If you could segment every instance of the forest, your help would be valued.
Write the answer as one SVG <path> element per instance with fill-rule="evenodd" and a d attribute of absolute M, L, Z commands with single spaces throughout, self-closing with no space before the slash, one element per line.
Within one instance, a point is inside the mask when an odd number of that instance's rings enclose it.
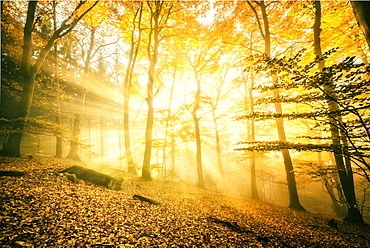
<path fill-rule="evenodd" d="M 2 170 L 8 159 L 18 158 L 26 161 L 39 156 L 60 159 L 92 168 L 101 168 L 105 171 L 119 171 L 122 178 L 137 178 L 150 182 L 186 183 L 202 190 L 244 197 L 302 212 L 328 214 L 352 223 L 370 223 L 370 69 L 368 57 L 370 53 L 370 2 L 352 1 L 243 1 L 165 1 L 159 0 L 137 1 L 98 1 L 1 1 L 0 157 Z"/>

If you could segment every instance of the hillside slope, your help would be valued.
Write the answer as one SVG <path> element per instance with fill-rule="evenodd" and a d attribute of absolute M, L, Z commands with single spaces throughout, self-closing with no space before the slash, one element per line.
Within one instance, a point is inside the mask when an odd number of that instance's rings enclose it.
<path fill-rule="evenodd" d="M 72 165 L 70 161 L 41 157 L 37 157 L 30 159 L 18 159 L 0 158 L 0 170 L 19 170 L 28 172 L 24 177 L 1 177 L 0 230 L 0 247 L 370 247 L 370 227 L 362 224 L 351 224 L 337 219 L 338 228 L 327 225 L 330 217 L 309 213 L 304 213 L 240 197 L 224 195 L 204 190 L 182 183 L 155 181 L 143 181 L 138 178 L 125 178 L 123 185 L 123 190 L 113 191 L 81 180 L 76 184 L 69 181 L 56 171 Z M 132 198 L 135 194 L 151 198 L 162 203 L 158 206 Z"/>

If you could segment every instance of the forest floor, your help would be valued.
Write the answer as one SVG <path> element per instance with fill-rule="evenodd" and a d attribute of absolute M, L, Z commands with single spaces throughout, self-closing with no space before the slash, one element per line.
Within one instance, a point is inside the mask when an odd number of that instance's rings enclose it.
<path fill-rule="evenodd" d="M 0 247 L 209 247 L 370 247 L 370 226 L 363 224 L 352 224 L 333 217 L 305 212 L 298 212 L 290 209 L 236 196 L 227 196 L 223 194 L 199 189 L 188 184 L 162 181 L 144 181 L 139 178 L 125 178 L 122 190 L 114 191 L 81 180 L 77 183 L 69 182 L 66 177 L 56 172 L 75 164 L 70 161 L 45 157 L 36 156 L 31 159 L 20 159 L 0 158 L 0 169 L 27 171 L 24 177 L 1 177 L 0 228 Z M 135 194 L 151 198 L 163 204 L 155 205 L 132 198 Z M 338 227 L 327 224 L 331 218 L 335 218 Z"/>

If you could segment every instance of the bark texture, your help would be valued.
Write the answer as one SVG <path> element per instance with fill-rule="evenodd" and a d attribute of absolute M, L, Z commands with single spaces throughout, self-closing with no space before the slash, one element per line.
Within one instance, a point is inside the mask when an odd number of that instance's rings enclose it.
<path fill-rule="evenodd" d="M 370 2 L 368 1 L 358 1 L 352 0 L 351 3 L 353 8 L 354 14 L 358 24 L 364 35 L 370 50 Z"/>
<path fill-rule="evenodd" d="M 330 129 L 333 147 L 336 147 L 334 154 L 335 163 L 346 201 L 348 210 L 347 215 L 344 219 L 351 222 L 363 222 L 362 216 L 357 206 L 353 176 L 353 174 L 350 162 L 345 163 L 343 155 L 342 145 L 347 145 L 342 143 L 343 139 L 341 136 L 339 128 L 342 117 L 337 113 L 340 113 L 340 107 L 336 101 L 336 97 L 334 91 L 334 83 L 330 77 L 326 83 L 325 81 L 324 88 L 325 92 L 327 95 L 328 110 L 332 113 L 329 115 Z M 314 38 L 314 44 L 315 54 L 318 59 L 322 58 L 323 54 L 322 54 L 320 37 L 321 29 L 321 4 L 319 0 L 314 3 L 315 9 Z M 321 72 L 325 66 L 325 61 L 319 61 L 318 68 Z"/>

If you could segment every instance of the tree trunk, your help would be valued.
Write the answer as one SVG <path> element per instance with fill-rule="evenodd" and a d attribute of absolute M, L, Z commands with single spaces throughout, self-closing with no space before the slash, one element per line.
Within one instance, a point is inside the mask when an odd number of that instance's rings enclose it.
<path fill-rule="evenodd" d="M 166 178 L 166 169 L 167 171 L 166 164 L 166 154 L 167 140 L 169 125 L 170 120 L 171 116 L 171 110 L 173 95 L 176 77 L 176 72 L 177 68 L 175 68 L 174 71 L 173 75 L 173 79 L 171 88 L 169 105 L 168 110 L 166 122 L 165 133 L 163 148 L 162 161 L 162 176 L 165 180 Z"/>
<path fill-rule="evenodd" d="M 289 199 L 289 208 L 292 208 L 298 210 L 305 210 L 303 206 L 301 205 L 299 200 L 294 171 L 293 165 L 289 150 L 287 149 L 283 149 L 282 152 L 284 162 L 287 181 L 288 185 Z M 281 118 L 277 118 L 276 121 L 278 132 L 280 142 L 281 141 L 286 141 L 285 129 L 284 126 L 283 119 Z M 275 103 L 275 108 L 276 114 L 282 114 L 282 109 L 280 101 L 279 103 Z M 278 90 L 274 90 L 274 98 L 280 97 L 279 96 L 279 92 Z M 277 80 L 277 76 L 273 74 L 274 81 Z"/>
<path fill-rule="evenodd" d="M 141 41 L 141 35 L 142 31 L 141 26 L 141 21 L 143 8 L 143 4 L 141 1 L 140 7 L 135 14 L 133 21 L 133 30 L 131 36 L 131 44 L 130 51 L 129 60 L 126 72 L 124 86 L 124 129 L 125 147 L 125 151 L 128 170 L 128 173 L 136 176 L 137 172 L 134 163 L 131 149 L 130 134 L 129 118 L 129 114 L 130 106 L 129 108 L 132 83 L 132 79 L 133 75 L 139 48 Z M 137 40 L 135 43 L 136 20 L 137 14 L 139 14 L 138 25 L 139 25 L 138 30 L 139 32 Z M 134 46 L 136 42 L 136 47 Z"/>
<path fill-rule="evenodd" d="M 18 106 L 15 123 L 13 123 L 12 130 L 13 132 L 5 139 L 1 153 L 1 155 L 11 157 L 21 157 L 20 146 L 25 127 L 26 121 L 30 113 L 32 102 L 33 94 L 35 86 L 35 79 L 37 71 L 35 69 L 31 64 L 32 44 L 32 33 L 35 16 L 37 1 L 30 1 L 28 6 L 26 22 L 24 29 L 24 38 L 23 51 L 21 65 L 21 84 L 23 88 L 21 99 Z"/>
<path fill-rule="evenodd" d="M 55 31 L 47 43 L 47 44 L 41 51 L 38 56 L 34 65 L 31 64 L 32 52 L 32 33 L 34 26 L 35 13 L 37 4 L 37 1 L 29 1 L 23 40 L 24 40 L 20 74 L 21 84 L 23 87 L 21 98 L 17 111 L 16 119 L 13 125 L 11 134 L 5 139 L 1 153 L 2 156 L 17 157 L 21 155 L 20 150 L 20 146 L 25 127 L 25 122 L 29 115 L 31 109 L 36 75 L 40 69 L 44 62 L 55 41 L 70 32 L 77 24 L 98 2 L 97 0 L 79 16 L 71 15 L 64 21 L 59 29 Z M 85 2 L 82 2 L 77 5 L 75 12 L 82 7 Z"/>
<path fill-rule="evenodd" d="M 348 210 L 347 215 L 344 219 L 348 221 L 355 222 L 363 222 L 362 216 L 357 206 L 357 202 L 355 194 L 355 190 L 351 166 L 347 161 L 347 165 L 346 165 L 343 158 L 343 154 L 342 145 L 342 140 L 338 126 L 340 125 L 341 120 L 341 116 L 337 114 L 330 114 L 329 117 L 330 126 L 330 130 L 332 138 L 332 143 L 335 149 L 334 152 L 335 163 L 338 171 L 339 178 L 345 197 L 347 205 Z M 320 37 L 321 29 L 321 5 L 320 1 L 314 2 L 315 10 L 314 37 L 314 44 L 315 54 L 317 58 L 322 58 L 322 54 Z M 333 82 L 329 78 L 328 84 L 324 85 L 325 92 L 328 96 L 327 98 L 328 110 L 333 113 L 339 113 L 340 107 L 335 101 L 336 97 L 333 92 L 334 86 Z M 318 65 L 319 70 L 322 71 L 325 65 L 325 61 L 321 61 Z"/>
<path fill-rule="evenodd" d="M 79 144 L 80 126 L 80 114 L 76 114 L 74 117 L 73 122 L 72 139 L 70 143 L 70 150 L 68 156 L 67 154 L 67 158 L 77 161 L 81 161 L 79 155 L 78 156 Z"/>
<path fill-rule="evenodd" d="M 158 52 L 159 39 L 158 37 L 159 33 L 158 26 L 158 21 L 160 11 L 157 8 L 157 2 L 155 2 L 156 7 L 154 13 L 151 7 L 151 25 L 154 20 L 154 28 L 152 25 L 149 32 L 149 41 L 147 46 L 147 50 L 149 61 L 148 79 L 147 88 L 147 97 L 146 99 L 148 107 L 148 114 L 146 127 L 145 138 L 145 144 L 144 159 L 142 169 L 142 178 L 147 180 L 151 180 L 151 163 L 152 141 L 152 134 L 154 113 L 153 100 L 153 88 L 155 68 L 157 60 Z M 150 2 L 146 3 L 150 6 Z M 153 52 L 151 47 L 153 44 Z"/>
<path fill-rule="evenodd" d="M 226 183 L 225 178 L 225 174 L 223 169 L 222 158 L 222 154 L 221 147 L 220 138 L 217 120 L 215 111 L 216 109 L 216 107 L 212 107 L 212 114 L 214 125 L 215 133 L 216 145 L 217 163 L 219 172 L 221 176 L 222 184 L 222 185 L 225 190 L 227 186 Z"/>
<path fill-rule="evenodd" d="M 57 40 L 54 44 L 54 51 L 55 69 L 54 78 L 57 88 L 57 107 L 55 119 L 56 123 L 58 127 L 61 127 L 61 103 L 60 92 L 59 71 L 58 48 L 58 45 Z M 56 137 L 56 155 L 55 153 L 56 158 L 62 158 L 62 151 L 63 153 L 62 146 L 63 146 L 62 133 L 58 129 L 55 135 Z M 57 30 L 56 9 L 57 2 L 55 0 L 53 3 L 53 18 L 54 32 Z"/>
<path fill-rule="evenodd" d="M 76 114 L 75 115 L 73 127 L 73 135 L 72 140 L 70 144 L 70 150 L 68 156 L 67 154 L 67 158 L 78 161 L 82 161 L 78 155 L 79 143 L 79 138 L 81 130 L 80 126 L 81 122 L 81 111 L 82 113 L 85 107 L 85 103 L 87 92 L 87 83 L 89 82 L 88 77 L 91 60 L 93 56 L 93 50 L 95 43 L 95 37 L 96 27 L 93 27 L 91 30 L 90 42 L 88 50 L 86 54 L 86 58 L 85 62 L 82 77 L 84 83 L 85 81 L 85 87 L 80 97 L 81 109 L 78 109 Z"/>
<path fill-rule="evenodd" d="M 361 1 L 351 0 L 351 3 L 353 8 L 354 14 L 358 24 L 364 35 L 367 42 L 369 49 L 370 47 L 370 2 L 366 1 Z"/>
<path fill-rule="evenodd" d="M 173 181 L 175 174 L 175 133 L 172 133 L 171 136 L 171 181 Z"/>
<path fill-rule="evenodd" d="M 291 208 L 302 211 L 305 211 L 304 207 L 300 203 L 296 184 L 294 170 L 289 150 L 284 148 L 281 152 L 283 157 L 285 167 L 286 177 L 288 185 L 289 199 L 289 208 Z M 263 21 L 263 30 L 260 23 L 258 14 L 252 4 L 249 1 L 248 3 L 251 7 L 256 15 L 258 22 L 261 34 L 263 36 L 265 43 L 265 54 L 271 58 L 271 40 L 268 20 L 265 2 L 261 1 L 255 3 L 260 7 Z M 282 118 L 277 118 L 276 121 L 279 138 L 280 141 L 286 141 L 285 130 L 283 120 Z M 276 101 L 275 106 L 275 110 L 276 114 L 281 114 L 282 110 L 281 103 Z M 273 92 L 275 98 L 279 96 L 279 90 L 275 89 Z M 273 75 L 272 78 L 274 83 L 277 82 L 277 75 Z"/>
<path fill-rule="evenodd" d="M 155 71 L 158 57 L 160 39 L 159 38 L 160 27 L 158 26 L 161 24 L 165 25 L 167 23 L 160 23 L 160 18 L 163 8 L 164 2 L 160 1 L 148 2 L 147 3 L 150 9 L 151 19 L 150 23 L 151 25 L 149 32 L 149 41 L 147 47 L 147 52 L 149 60 L 148 80 L 147 89 L 147 96 L 146 100 L 148 105 L 148 113 L 146 129 L 145 138 L 145 144 L 144 159 L 142 169 L 142 178 L 147 180 L 151 179 L 151 163 L 152 141 L 152 134 L 154 118 L 154 110 L 153 101 L 154 97 L 153 92 L 153 88 Z M 170 11 L 167 12 L 167 18 L 170 14 Z"/>
<path fill-rule="evenodd" d="M 251 152 L 253 153 L 249 155 L 250 166 L 251 180 L 251 198 L 254 199 L 259 199 L 258 194 L 257 188 L 256 171 L 256 156 L 255 152 Z M 250 114 L 254 112 L 254 99 L 253 95 L 254 81 L 254 73 L 252 70 L 251 75 L 251 83 L 249 91 L 250 110 Z M 248 141 L 254 142 L 255 140 L 255 121 L 253 117 L 251 120 L 250 118 L 250 140 Z M 252 52 L 252 47 L 251 50 Z"/>
<path fill-rule="evenodd" d="M 118 131 L 118 135 L 119 151 L 119 162 L 120 168 L 123 168 L 122 157 L 122 137 L 120 125 L 121 123 L 119 120 Z"/>
<path fill-rule="evenodd" d="M 197 169 L 198 181 L 198 185 L 200 188 L 204 188 L 204 181 L 202 164 L 201 145 L 200 128 L 199 123 L 199 119 L 197 116 L 197 110 L 199 109 L 200 101 L 200 89 L 201 91 L 200 85 L 200 81 L 197 70 L 194 67 L 194 72 L 197 85 L 197 90 L 195 98 L 194 109 L 193 107 L 192 115 L 194 122 L 195 126 L 196 146 L 196 157 Z"/>
<path fill-rule="evenodd" d="M 105 130 L 105 125 L 103 117 L 100 117 L 100 147 L 101 153 L 100 151 L 101 155 L 100 154 L 101 158 L 101 164 L 105 163 L 104 162 L 105 151 L 104 146 L 105 141 L 104 143 L 105 134 L 104 136 Z"/>
<path fill-rule="evenodd" d="M 345 207 L 339 204 L 334 192 L 334 188 L 332 184 L 327 180 L 325 180 L 324 185 L 327 190 L 329 195 L 332 202 L 332 207 L 335 213 L 338 217 L 342 217 L 343 218 L 346 216 L 347 212 Z"/>

